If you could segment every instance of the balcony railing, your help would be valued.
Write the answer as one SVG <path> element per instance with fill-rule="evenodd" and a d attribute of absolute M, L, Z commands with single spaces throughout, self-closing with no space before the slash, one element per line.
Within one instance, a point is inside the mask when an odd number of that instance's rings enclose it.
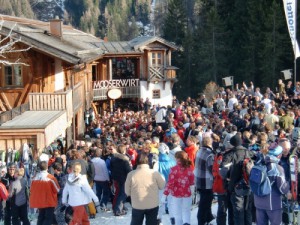
<path fill-rule="evenodd" d="M 120 89 L 122 93 L 121 98 L 136 98 L 140 97 L 140 87 L 138 86 L 135 86 L 131 87 L 122 87 L 118 88 Z M 104 100 L 108 99 L 107 93 L 109 89 L 110 88 L 104 88 L 100 89 L 94 89 L 93 92 L 94 90 L 93 100 Z"/>
<path fill-rule="evenodd" d="M 150 81 L 154 81 L 154 80 L 158 81 L 169 80 L 176 80 L 176 71 L 178 68 L 173 66 L 169 66 L 165 67 L 165 68 L 161 66 L 162 67 L 155 67 L 151 66 L 153 67 L 149 67 L 149 76 L 148 80 Z"/>
<path fill-rule="evenodd" d="M 0 114 L 0 126 L 4 123 L 15 118 L 16 116 L 20 115 L 24 112 L 29 110 L 29 103 L 26 103 L 21 105 L 17 107 L 16 107 L 11 110 L 4 112 Z"/>
<path fill-rule="evenodd" d="M 68 90 L 68 91 L 57 93 L 29 93 L 29 102 L 30 110 L 33 111 L 55 111 L 66 110 L 67 112 L 67 118 L 69 122 L 71 120 L 73 115 L 73 111 L 72 90 Z"/>

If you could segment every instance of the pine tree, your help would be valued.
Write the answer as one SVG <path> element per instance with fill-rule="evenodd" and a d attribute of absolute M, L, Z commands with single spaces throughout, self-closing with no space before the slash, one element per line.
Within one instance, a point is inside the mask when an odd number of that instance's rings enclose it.
<path fill-rule="evenodd" d="M 282 4 L 275 0 L 271 0 L 269 3 L 269 7 L 266 8 L 268 11 L 264 20 L 264 30 L 262 31 L 264 42 L 264 47 L 259 52 L 261 60 L 260 68 L 261 72 L 260 76 L 261 80 L 260 86 L 261 85 L 265 87 L 267 83 L 269 87 L 273 87 L 277 86 L 277 81 L 280 77 L 280 71 L 286 69 L 293 69 L 293 54 L 292 46 L 290 41 L 286 23 Z"/>
<path fill-rule="evenodd" d="M 164 25 L 163 30 L 163 35 L 167 40 L 175 42 L 177 45 L 181 46 L 183 43 L 185 36 L 187 28 L 187 21 L 186 10 L 183 4 L 183 0 L 170 0 L 168 7 L 168 11 Z"/>

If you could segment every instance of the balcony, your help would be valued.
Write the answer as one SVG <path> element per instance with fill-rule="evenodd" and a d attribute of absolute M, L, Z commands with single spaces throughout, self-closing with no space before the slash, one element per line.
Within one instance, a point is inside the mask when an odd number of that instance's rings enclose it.
<path fill-rule="evenodd" d="M 120 89 L 122 93 L 121 98 L 139 98 L 140 96 L 140 86 L 133 86 L 131 87 L 118 87 L 118 89 Z M 108 99 L 107 92 L 112 88 L 102 88 L 100 89 L 93 89 L 94 94 L 93 95 L 93 99 L 94 101 L 101 100 L 106 100 Z"/>
<path fill-rule="evenodd" d="M 69 121 L 72 119 L 73 115 L 73 105 L 72 94 L 72 90 L 68 90 L 68 91 L 56 93 L 29 93 L 29 110 L 32 111 L 61 111 L 66 110 L 67 114 L 67 120 Z"/>
<path fill-rule="evenodd" d="M 176 80 L 176 71 L 178 68 L 173 66 L 170 66 L 166 67 L 164 71 L 166 81 L 167 80 L 172 80 L 170 81 L 175 80 Z"/>
<path fill-rule="evenodd" d="M 159 66 L 153 66 L 149 67 L 149 76 L 148 81 L 176 81 L 176 70 L 179 68 L 172 66 L 168 66 L 164 68 L 165 67 Z"/>

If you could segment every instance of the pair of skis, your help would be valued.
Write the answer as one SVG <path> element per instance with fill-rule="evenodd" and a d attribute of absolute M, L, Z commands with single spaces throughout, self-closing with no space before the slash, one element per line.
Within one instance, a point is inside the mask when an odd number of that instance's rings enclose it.
<path fill-rule="evenodd" d="M 7 164 L 18 162 L 20 158 L 20 152 L 18 150 L 14 150 L 10 148 L 9 148 L 7 152 Z"/>

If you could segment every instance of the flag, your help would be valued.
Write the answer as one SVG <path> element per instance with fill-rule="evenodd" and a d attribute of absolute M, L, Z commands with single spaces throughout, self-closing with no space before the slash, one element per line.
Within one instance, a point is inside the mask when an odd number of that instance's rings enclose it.
<path fill-rule="evenodd" d="M 295 56 L 295 58 L 298 58 L 300 55 L 299 47 L 296 38 L 296 19 L 297 11 L 296 7 L 297 3 L 297 0 L 283 0 L 285 14 L 288 28 L 290 36 L 292 43 Z"/>

